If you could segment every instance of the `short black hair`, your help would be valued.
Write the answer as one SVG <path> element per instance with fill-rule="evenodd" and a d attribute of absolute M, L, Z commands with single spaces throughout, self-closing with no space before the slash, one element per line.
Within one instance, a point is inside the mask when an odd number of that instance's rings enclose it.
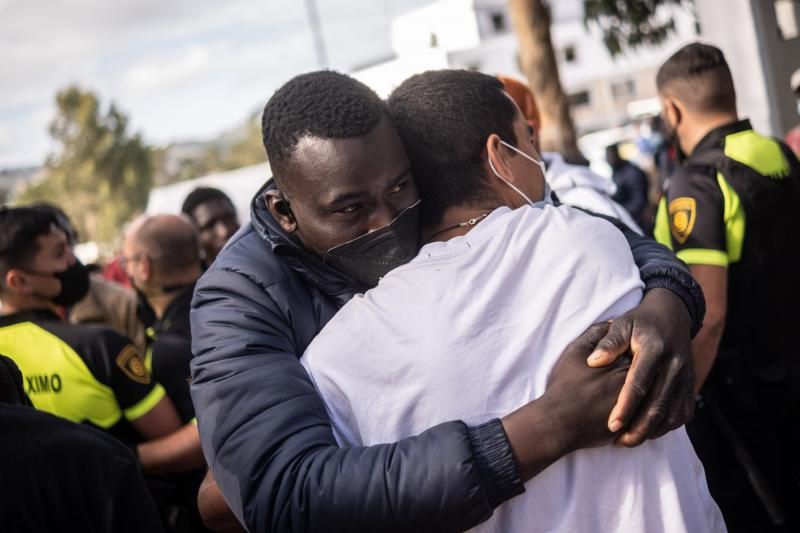
<path fill-rule="evenodd" d="M 659 92 L 676 98 L 686 105 L 689 110 L 700 112 L 736 112 L 736 95 L 730 69 L 722 51 L 714 46 L 698 42 L 694 42 L 683 47 L 666 60 L 657 73 L 656 84 Z"/>
<path fill-rule="evenodd" d="M 446 208 L 456 205 L 472 205 L 484 201 L 489 193 L 483 156 L 487 139 L 493 132 L 512 145 L 517 145 L 513 122 L 518 111 L 499 80 L 494 77 L 468 70 L 441 70 L 427 72 L 413 76 L 401 84 L 388 98 L 388 109 L 408 154 L 410 164 L 422 201 L 422 224 L 429 225 L 438 223 Z"/>
<path fill-rule="evenodd" d="M 50 211 L 34 207 L 0 207 L 0 281 L 13 268 L 27 267 L 39 250 L 38 237 L 48 234 L 54 226 L 59 227 L 54 214 Z"/>
<path fill-rule="evenodd" d="M 356 79 L 334 71 L 322 70 L 299 75 L 291 79 L 276 91 L 265 106 L 262 117 L 262 140 L 275 178 L 280 185 L 282 172 L 293 154 L 299 140 L 307 135 L 328 139 L 339 139 L 359 137 L 373 130 L 385 114 L 385 104 L 374 91 Z"/>
<path fill-rule="evenodd" d="M 57 225 L 66 235 L 70 244 L 74 246 L 78 241 L 78 233 L 69 217 L 61 207 L 52 203 L 43 201 L 27 205 L 29 207 L 52 213 Z"/>
<path fill-rule="evenodd" d="M 181 208 L 181 212 L 193 218 L 192 214 L 195 208 L 204 203 L 214 200 L 221 200 L 226 202 L 232 206 L 234 205 L 231 199 L 222 191 L 218 189 L 209 187 L 198 187 L 189 194 L 184 201 Z"/>

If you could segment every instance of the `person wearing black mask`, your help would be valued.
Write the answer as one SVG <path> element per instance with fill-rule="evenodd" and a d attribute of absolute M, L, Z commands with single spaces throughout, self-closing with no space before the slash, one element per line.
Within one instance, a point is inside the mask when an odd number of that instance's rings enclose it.
<path fill-rule="evenodd" d="M 89 277 L 89 287 L 85 296 L 75 303 L 64 308 L 64 315 L 68 321 L 74 324 L 90 323 L 95 324 L 106 324 L 121 334 L 131 339 L 137 347 L 143 350 L 145 346 L 145 329 L 149 324 L 140 320 L 136 295 L 133 290 L 114 281 L 105 278 L 97 272 L 91 271 Z M 44 202 L 29 206 L 53 214 L 59 228 L 66 234 L 69 244 L 74 247 L 78 240 L 78 234 L 68 215 L 57 205 Z"/>
<path fill-rule="evenodd" d="M 58 306 L 69 307 L 85 296 L 89 286 L 89 271 L 75 256 L 67 236 L 52 213 L 32 207 L 0 208 L 0 325 L 0 352 L 13 360 L 23 373 L 26 393 L 36 408 L 76 422 L 87 424 L 108 432 L 136 451 L 145 472 L 167 472 L 186 469 L 185 460 L 163 442 L 180 434 L 181 422 L 175 407 L 162 386 L 154 380 L 139 351 L 130 340 L 104 325 L 71 325 L 60 318 Z"/>

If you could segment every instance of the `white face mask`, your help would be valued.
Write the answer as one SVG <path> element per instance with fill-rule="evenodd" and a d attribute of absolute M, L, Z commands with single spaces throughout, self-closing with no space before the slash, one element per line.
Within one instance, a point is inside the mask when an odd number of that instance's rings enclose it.
<path fill-rule="evenodd" d="M 546 172 L 545 162 L 535 159 L 517 148 L 501 140 L 501 144 L 516 152 L 540 167 L 544 184 L 544 195 L 542 200 L 538 202 L 533 202 L 530 198 L 511 182 L 499 174 L 494 167 L 490 158 L 488 159 L 490 167 L 497 177 L 503 181 L 522 197 L 531 207 L 542 207 L 545 205 L 553 205 L 551 190 L 549 184 L 545 178 Z"/>

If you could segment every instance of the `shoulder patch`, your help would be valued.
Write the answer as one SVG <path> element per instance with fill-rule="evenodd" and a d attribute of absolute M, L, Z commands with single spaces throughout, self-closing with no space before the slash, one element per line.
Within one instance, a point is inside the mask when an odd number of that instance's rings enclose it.
<path fill-rule="evenodd" d="M 133 345 L 126 345 L 119 354 L 116 359 L 116 363 L 121 370 L 130 378 L 138 383 L 147 384 L 151 383 L 151 375 L 146 369 L 145 364 L 138 351 Z"/>
<path fill-rule="evenodd" d="M 679 244 L 685 243 L 694 227 L 696 218 L 696 202 L 694 198 L 686 197 L 680 197 L 673 200 L 669 203 L 668 210 L 670 221 L 671 234 Z"/>

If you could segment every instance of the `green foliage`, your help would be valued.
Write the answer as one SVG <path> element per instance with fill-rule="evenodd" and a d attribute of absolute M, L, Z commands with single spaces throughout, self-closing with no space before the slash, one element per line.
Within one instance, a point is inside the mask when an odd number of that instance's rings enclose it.
<path fill-rule="evenodd" d="M 266 154 L 263 144 L 260 117 L 260 112 L 256 112 L 249 117 L 242 131 L 242 136 L 232 143 L 228 151 L 226 160 L 224 161 L 225 169 L 234 169 L 246 166 L 262 163 L 266 161 Z"/>
<path fill-rule="evenodd" d="M 128 118 L 112 104 L 104 111 L 94 93 L 73 86 L 60 91 L 56 96 L 57 112 L 48 129 L 58 148 L 46 159 L 46 178 L 20 195 L 19 202 L 48 201 L 60 205 L 68 214 L 78 230 L 80 239 L 109 242 L 117 236 L 122 224 L 144 208 L 152 181 L 153 172 L 150 149 L 144 145 L 139 136 L 128 133 Z"/>
<path fill-rule="evenodd" d="M 175 150 L 180 147 L 175 145 L 159 149 L 154 152 L 157 172 L 155 181 L 159 185 L 200 177 L 212 173 L 235 169 L 265 162 L 266 157 L 261 138 L 260 115 L 256 111 L 242 125 L 212 141 L 198 144 L 196 150 L 185 151 L 181 156 L 176 156 Z"/>
<path fill-rule="evenodd" d="M 685 7 L 691 5 L 694 0 L 584 0 L 584 23 L 588 28 L 589 24 L 596 24 L 601 28 L 605 45 L 612 56 L 617 56 L 627 49 L 635 49 L 640 46 L 657 45 L 665 41 L 675 29 L 674 18 L 666 16 L 667 12 L 663 10 L 657 17 L 657 12 L 663 7 Z"/>

